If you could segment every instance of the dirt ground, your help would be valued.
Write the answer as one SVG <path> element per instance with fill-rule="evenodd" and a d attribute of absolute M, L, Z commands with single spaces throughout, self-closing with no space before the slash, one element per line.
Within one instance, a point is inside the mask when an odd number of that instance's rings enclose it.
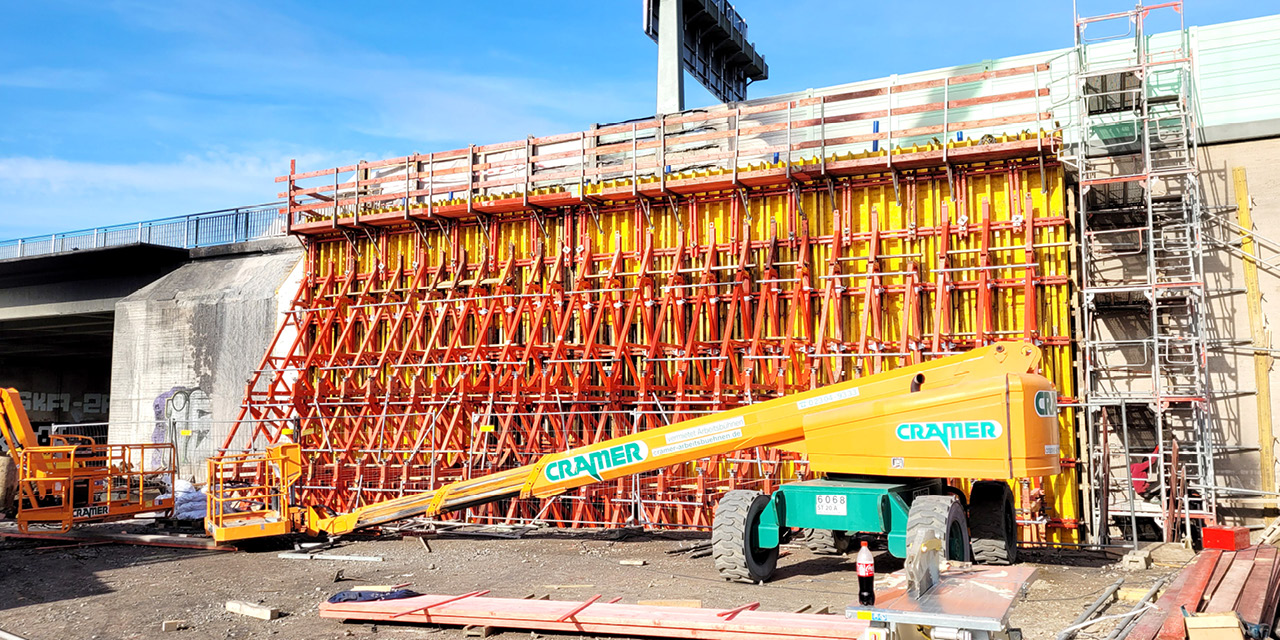
<path fill-rule="evenodd" d="M 333 593 L 362 584 L 409 583 L 421 593 L 459 594 L 489 588 L 493 597 L 549 596 L 554 600 L 584 600 L 596 594 L 629 602 L 646 599 L 698 599 L 705 607 L 728 608 L 759 600 L 762 610 L 794 611 L 806 605 L 842 613 L 858 592 L 852 557 L 817 556 L 797 545 L 787 545 L 774 579 L 765 585 L 730 584 L 716 577 L 710 557 L 691 559 L 687 553 L 667 553 L 706 540 L 706 534 L 532 531 L 519 539 L 450 535 L 428 539 L 430 550 L 417 538 L 350 541 L 324 553 L 383 557 L 383 562 L 279 559 L 286 546 L 233 553 L 114 545 L 48 551 L 49 541 L 6 539 L 0 545 L 0 629 L 33 640 L 162 638 L 168 640 L 272 638 L 283 640 L 412 637 L 463 638 L 461 629 L 407 625 L 345 623 L 318 617 L 318 604 Z M 1119 555 L 1062 551 L 1029 551 L 1024 554 L 1039 570 L 1039 579 L 1013 611 L 1011 621 L 1030 640 L 1049 640 L 1108 586 L 1123 576 L 1126 587 L 1145 588 L 1191 557 L 1180 549 L 1162 548 L 1155 553 L 1157 564 L 1149 571 L 1126 573 L 1114 565 Z M 224 602 L 235 599 L 279 608 L 285 615 L 270 622 L 227 613 Z M 880 577 L 902 565 L 882 550 L 876 557 Z M 184 620 L 186 627 L 178 632 L 161 632 L 164 620 Z M 1082 638 L 1104 637 L 1111 627 L 1102 625 Z M 530 637 L 529 631 L 507 631 L 498 638 Z M 1112 603 L 1110 613 L 1127 611 L 1131 603 Z M 620 565 L 620 560 L 646 560 L 645 566 Z M 538 637 L 581 637 L 538 633 Z"/>

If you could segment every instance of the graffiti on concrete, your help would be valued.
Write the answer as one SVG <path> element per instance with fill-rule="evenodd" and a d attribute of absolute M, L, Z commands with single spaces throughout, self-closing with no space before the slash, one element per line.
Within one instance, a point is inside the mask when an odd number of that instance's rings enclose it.
<path fill-rule="evenodd" d="M 20 391 L 19 395 L 27 413 L 46 412 L 55 413 L 61 411 L 69 412 L 71 422 L 80 422 L 93 418 L 102 418 L 106 416 L 109 404 L 109 394 L 101 393 L 86 393 L 75 397 L 72 393 Z"/>
<path fill-rule="evenodd" d="M 156 397 L 153 403 L 155 422 L 152 437 L 153 443 L 173 443 L 176 449 L 179 474 L 184 477 L 200 476 L 202 470 L 195 467 L 203 465 L 209 453 L 207 449 L 210 443 L 212 428 L 212 399 L 205 391 L 197 387 L 176 386 Z"/>

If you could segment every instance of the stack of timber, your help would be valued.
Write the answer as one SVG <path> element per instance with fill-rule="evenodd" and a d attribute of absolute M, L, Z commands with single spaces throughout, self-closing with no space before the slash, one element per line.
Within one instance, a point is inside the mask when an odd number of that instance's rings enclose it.
<path fill-rule="evenodd" d="M 599 595 L 581 602 L 484 597 L 487 590 L 458 595 L 422 595 L 404 599 L 360 602 L 322 603 L 319 610 L 321 617 L 342 620 L 403 622 L 493 630 L 510 629 L 641 637 L 684 638 L 701 640 L 804 639 L 841 639 L 856 640 L 864 636 L 868 622 L 848 619 L 841 615 L 758 611 L 759 603 L 755 602 L 732 609 L 715 609 L 629 604 L 601 600 Z"/>
<path fill-rule="evenodd" d="M 1236 613 L 1242 622 L 1247 636 L 1261 640 L 1268 638 L 1277 616 L 1277 607 L 1280 603 L 1280 564 L 1277 560 L 1277 547 L 1263 544 L 1234 551 L 1209 549 L 1202 552 L 1180 572 L 1153 608 L 1140 618 L 1128 636 L 1128 640 L 1181 640 L 1187 636 L 1184 615 Z"/>

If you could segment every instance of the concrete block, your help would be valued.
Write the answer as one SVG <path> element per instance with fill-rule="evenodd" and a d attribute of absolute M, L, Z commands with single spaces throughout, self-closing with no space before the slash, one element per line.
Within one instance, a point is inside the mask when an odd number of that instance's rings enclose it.
<path fill-rule="evenodd" d="M 186 620 L 167 620 L 162 622 L 161 628 L 162 632 L 168 632 L 177 631 L 186 627 Z"/>
<path fill-rule="evenodd" d="M 1152 564 L 1152 559 L 1150 549 L 1140 549 L 1128 552 L 1121 560 L 1121 568 L 1125 570 L 1145 570 L 1151 568 Z"/>

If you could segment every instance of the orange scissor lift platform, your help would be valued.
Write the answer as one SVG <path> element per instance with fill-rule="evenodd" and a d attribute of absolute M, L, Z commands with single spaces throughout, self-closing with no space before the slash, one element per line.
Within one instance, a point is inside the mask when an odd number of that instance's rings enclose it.
<path fill-rule="evenodd" d="M 33 527 L 60 532 L 67 532 L 76 524 L 124 519 L 151 512 L 170 512 L 173 507 L 172 489 L 175 475 L 176 457 L 173 444 L 99 444 L 87 436 L 52 435 L 50 445 L 41 446 L 31 426 L 17 390 L 4 388 L 0 393 L 0 430 L 17 470 L 18 481 L 16 521 L 21 532 L 26 533 Z"/>

